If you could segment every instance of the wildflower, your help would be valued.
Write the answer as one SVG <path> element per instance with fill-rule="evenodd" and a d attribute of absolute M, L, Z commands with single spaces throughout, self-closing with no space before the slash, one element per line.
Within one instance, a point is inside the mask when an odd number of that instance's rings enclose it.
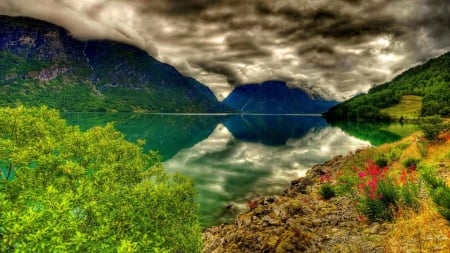
<path fill-rule="evenodd" d="M 360 214 L 359 216 L 358 214 L 357 220 L 361 222 L 365 222 L 367 219 L 368 218 L 364 216 Z"/>
<path fill-rule="evenodd" d="M 325 174 L 321 176 L 320 177 L 320 182 L 322 183 L 326 183 L 331 181 L 331 176 L 329 174 Z"/>

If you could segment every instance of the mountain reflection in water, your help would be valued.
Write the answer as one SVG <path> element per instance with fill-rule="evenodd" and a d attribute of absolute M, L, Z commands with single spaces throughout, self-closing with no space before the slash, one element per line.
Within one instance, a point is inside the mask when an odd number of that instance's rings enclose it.
<path fill-rule="evenodd" d="M 260 196 L 280 193 L 289 186 L 291 180 L 301 176 L 315 164 L 322 163 L 337 155 L 341 155 L 360 148 L 389 141 L 394 141 L 401 137 L 396 134 L 385 135 L 385 132 L 393 127 L 379 126 L 363 127 L 370 130 L 370 135 L 359 135 L 360 126 L 347 124 L 330 126 L 321 116 L 266 115 L 186 115 L 122 113 L 68 113 L 63 115 L 70 124 L 78 124 L 82 129 L 113 122 L 118 130 L 124 133 L 126 139 L 133 141 L 140 139 L 146 140 L 145 150 L 158 150 L 163 157 L 164 166 L 168 172 L 180 172 L 194 179 L 196 188 L 199 193 L 201 220 L 204 227 L 228 221 L 235 214 L 231 211 L 245 210 L 247 200 Z M 396 126 L 396 132 L 403 131 Z M 379 139 L 384 136 L 390 136 L 386 139 Z"/>

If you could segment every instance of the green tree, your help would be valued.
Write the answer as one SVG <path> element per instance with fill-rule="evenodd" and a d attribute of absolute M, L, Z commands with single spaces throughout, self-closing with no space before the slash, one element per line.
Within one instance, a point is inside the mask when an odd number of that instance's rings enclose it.
<path fill-rule="evenodd" d="M 419 126 L 422 130 L 426 139 L 434 141 L 439 139 L 439 134 L 445 130 L 446 130 L 446 126 L 444 125 L 442 120 L 440 116 L 439 115 L 435 115 L 431 116 L 424 117 L 420 120 L 419 125 Z"/>
<path fill-rule="evenodd" d="M 0 252 L 198 252 L 201 248 L 201 235 L 198 217 L 198 207 L 195 203 L 196 194 L 194 190 L 192 181 L 178 174 L 172 175 L 165 173 L 161 165 L 159 156 L 155 153 L 144 154 L 141 146 L 128 142 L 110 124 L 104 127 L 96 127 L 82 133 L 78 127 L 69 126 L 61 119 L 56 111 L 45 108 L 29 108 L 20 107 L 0 109 Z"/>

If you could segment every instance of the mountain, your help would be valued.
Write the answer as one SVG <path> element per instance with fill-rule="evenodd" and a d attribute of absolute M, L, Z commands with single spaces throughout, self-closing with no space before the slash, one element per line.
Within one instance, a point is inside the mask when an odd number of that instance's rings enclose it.
<path fill-rule="evenodd" d="M 402 108 L 397 105 L 403 101 L 413 98 L 417 101 L 413 106 L 417 106 L 421 109 L 418 114 L 423 116 L 428 115 L 439 114 L 443 116 L 450 116 L 450 51 L 438 57 L 432 59 L 421 65 L 409 69 L 396 77 L 391 81 L 370 89 L 368 93 L 356 96 L 330 109 L 325 115 L 327 119 L 332 121 L 341 120 L 387 120 L 391 119 L 390 115 L 386 114 L 390 108 L 397 107 L 397 111 L 405 111 L 409 108 Z"/>
<path fill-rule="evenodd" d="M 228 107 L 239 112 L 246 113 L 257 113 L 280 114 L 313 113 L 321 113 L 326 111 L 332 106 L 338 103 L 334 101 L 328 101 L 317 99 L 312 99 L 307 93 L 300 89 L 287 87 L 286 82 L 274 81 L 268 81 L 261 84 L 250 84 L 237 87 L 223 102 Z"/>
<path fill-rule="evenodd" d="M 224 111 L 224 107 L 216 98 L 209 88 L 191 78 L 183 76 L 172 66 L 162 63 L 150 56 L 146 52 L 132 46 L 110 41 L 80 41 L 70 36 L 67 31 L 62 28 L 49 23 L 29 18 L 0 16 L 0 106 L 8 106 L 20 104 L 29 105 L 39 105 L 44 104 L 65 111 L 139 111 L 162 112 L 211 112 Z"/>

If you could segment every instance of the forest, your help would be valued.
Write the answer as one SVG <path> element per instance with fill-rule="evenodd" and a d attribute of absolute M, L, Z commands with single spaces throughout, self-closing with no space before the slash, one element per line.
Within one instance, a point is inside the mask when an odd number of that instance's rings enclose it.
<path fill-rule="evenodd" d="M 359 95 L 336 106 L 331 108 L 325 115 L 327 119 L 334 121 L 341 120 L 363 120 L 388 121 L 392 119 L 387 114 L 380 112 L 380 109 L 387 108 L 398 104 L 403 96 L 408 95 L 414 95 L 422 97 L 422 105 L 420 115 L 425 116 L 437 114 L 444 116 L 450 116 L 450 51 L 440 57 L 430 60 L 424 64 L 410 69 L 404 72 L 389 82 L 370 89 L 368 93 Z"/>

